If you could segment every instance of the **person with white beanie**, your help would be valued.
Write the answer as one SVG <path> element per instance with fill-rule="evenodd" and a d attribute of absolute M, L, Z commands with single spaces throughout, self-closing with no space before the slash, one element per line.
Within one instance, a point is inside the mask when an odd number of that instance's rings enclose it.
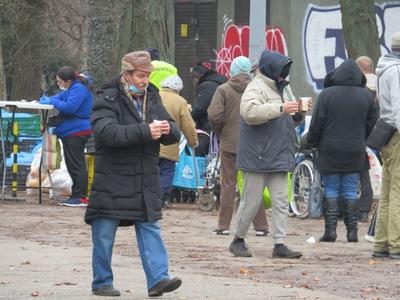
<path fill-rule="evenodd" d="M 251 64 L 249 58 L 242 56 L 238 56 L 232 62 L 230 68 L 230 77 L 229 81 L 219 86 L 216 91 L 211 101 L 208 111 L 208 117 L 212 128 L 219 138 L 220 142 L 221 172 L 221 189 L 220 204 L 217 227 L 213 232 L 218 235 L 228 235 L 234 207 L 234 201 L 236 193 L 236 179 L 237 175 L 236 166 L 236 151 L 239 135 L 240 113 L 240 103 L 242 95 L 252 78 L 250 73 L 251 69 Z M 254 228 L 257 236 L 266 236 L 268 233 L 268 226 L 265 214 L 264 204 L 262 202 L 256 216 L 253 221 Z"/>

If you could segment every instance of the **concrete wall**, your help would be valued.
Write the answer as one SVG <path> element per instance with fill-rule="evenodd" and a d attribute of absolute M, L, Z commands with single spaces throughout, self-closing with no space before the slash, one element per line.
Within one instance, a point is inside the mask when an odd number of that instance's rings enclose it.
<path fill-rule="evenodd" d="M 290 78 L 291 84 L 296 96 L 313 96 L 315 99 L 321 90 L 322 81 L 327 72 L 340 64 L 347 56 L 340 30 L 341 28 L 341 22 L 339 0 L 317 0 L 313 1 L 299 0 L 271 0 L 270 11 L 271 25 L 278 26 L 282 29 L 287 44 L 288 54 L 294 61 Z M 377 22 L 381 38 L 381 49 L 383 54 L 386 54 L 390 43 L 390 38 L 392 34 L 400 29 L 400 1 L 374 1 L 379 5 Z M 327 34 L 333 34 L 329 37 L 326 37 Z"/>
<path fill-rule="evenodd" d="M 299 0 L 270 0 L 269 12 L 271 31 L 270 37 L 266 36 L 268 46 L 268 39 L 273 50 L 277 50 L 290 56 L 294 61 L 290 77 L 291 85 L 296 96 L 311 96 L 316 99 L 322 88 L 323 79 L 328 71 L 339 65 L 347 56 L 341 32 L 341 20 L 339 0 L 317 0 L 313 1 Z M 231 43 L 229 47 L 223 48 L 223 41 L 226 37 L 226 31 L 230 24 L 240 37 L 246 36 L 246 29 L 242 26 L 235 26 L 234 13 L 234 0 L 219 0 L 218 5 L 216 53 L 217 69 L 220 73 L 225 73 L 229 70 L 230 60 L 237 56 L 246 54 L 246 45 L 239 45 L 234 51 Z M 400 29 L 400 1 L 386 1 L 378 0 L 378 17 L 377 21 L 381 39 L 381 49 L 383 54 L 387 53 L 391 35 Z M 280 46 L 280 40 L 284 40 L 286 47 Z"/>

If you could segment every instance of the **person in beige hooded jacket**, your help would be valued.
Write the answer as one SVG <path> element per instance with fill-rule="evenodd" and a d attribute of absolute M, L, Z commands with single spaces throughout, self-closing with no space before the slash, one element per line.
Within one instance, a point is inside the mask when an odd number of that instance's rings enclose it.
<path fill-rule="evenodd" d="M 232 61 L 230 68 L 230 73 L 231 77 L 229 81 L 219 86 L 214 95 L 208 110 L 208 118 L 212 128 L 219 138 L 220 144 L 221 172 L 221 191 L 220 204 L 217 229 L 213 232 L 218 235 L 228 235 L 234 207 L 234 201 L 236 193 L 236 179 L 237 175 L 236 164 L 236 153 L 239 134 L 240 115 L 239 111 L 241 98 L 245 89 L 252 78 L 250 74 L 251 66 L 251 62 L 247 57 L 239 56 Z M 262 202 L 260 207 L 253 221 L 253 225 L 257 236 L 266 236 L 268 233 L 268 226 L 265 214 L 265 208 Z"/>
<path fill-rule="evenodd" d="M 162 102 L 167 111 L 176 122 L 187 140 L 188 145 L 191 147 L 195 147 L 198 145 L 198 141 L 196 131 L 195 124 L 190 113 L 187 101 L 178 94 L 184 86 L 180 77 L 176 75 L 177 76 L 171 76 L 161 82 L 161 89 L 159 92 Z M 161 196 L 162 205 L 166 207 L 170 194 L 171 186 L 175 171 L 175 165 L 179 158 L 179 142 L 168 146 L 160 145 L 160 157 L 159 161 L 160 173 L 160 180 L 162 193 Z"/>

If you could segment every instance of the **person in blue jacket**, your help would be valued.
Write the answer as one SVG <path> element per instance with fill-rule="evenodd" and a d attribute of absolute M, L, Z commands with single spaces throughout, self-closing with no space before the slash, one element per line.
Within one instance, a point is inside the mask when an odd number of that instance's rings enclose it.
<path fill-rule="evenodd" d="M 52 97 L 41 97 L 40 104 L 52 104 L 59 112 L 55 122 L 55 133 L 62 141 L 64 155 L 66 166 L 73 183 L 71 197 L 60 204 L 71 207 L 86 206 L 88 201 L 87 196 L 88 176 L 86 166 L 84 149 L 85 145 L 91 134 L 90 115 L 92 108 L 93 96 L 88 84 L 87 76 L 83 74 L 78 74 L 72 67 L 64 66 L 58 70 L 56 75 L 57 83 L 62 92 Z"/>

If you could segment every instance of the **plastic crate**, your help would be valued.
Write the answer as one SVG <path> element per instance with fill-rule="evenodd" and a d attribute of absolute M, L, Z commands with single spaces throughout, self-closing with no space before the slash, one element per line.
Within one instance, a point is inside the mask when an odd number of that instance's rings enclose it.
<path fill-rule="evenodd" d="M 30 166 L 22 165 L 18 165 L 17 180 L 17 189 L 18 191 L 22 191 L 26 189 L 26 180 L 31 168 Z M 7 167 L 6 169 L 6 173 L 5 184 L 9 190 L 10 188 L 11 190 L 12 182 L 12 176 L 13 176 L 11 167 Z"/>
<path fill-rule="evenodd" d="M 18 136 L 21 137 L 23 136 L 28 137 L 40 137 L 41 135 L 40 128 L 41 130 L 41 124 L 40 115 L 36 114 L 19 113 L 15 113 L 14 119 L 14 123 L 18 123 Z M 3 110 L 2 114 L 3 124 L 3 133 L 5 136 L 8 128 L 8 136 L 9 140 L 13 139 L 12 134 L 11 122 L 12 118 L 12 113 L 4 112 Z"/>

